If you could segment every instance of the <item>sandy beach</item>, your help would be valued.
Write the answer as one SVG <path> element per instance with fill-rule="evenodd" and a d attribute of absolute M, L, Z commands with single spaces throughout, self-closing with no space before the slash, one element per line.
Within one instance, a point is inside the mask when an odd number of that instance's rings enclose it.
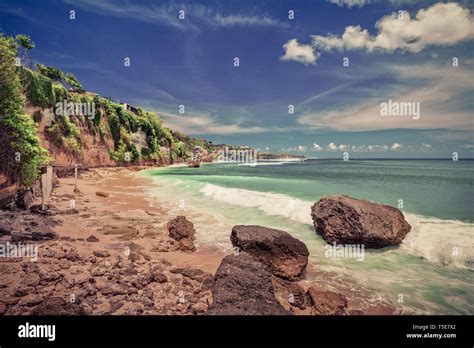
<path fill-rule="evenodd" d="M 205 311 L 212 300 L 209 284 L 224 254 L 205 248 L 190 252 L 178 251 L 174 240 L 169 238 L 166 223 L 173 218 L 158 202 L 149 203 L 143 194 L 143 189 L 146 179 L 136 178 L 136 169 L 118 168 L 96 169 L 81 174 L 77 181 L 77 191 L 74 178 L 61 178 L 48 202 L 48 215 L 26 212 L 5 213 L 2 217 L 3 238 L 11 238 L 21 244 L 24 235 L 43 236 L 42 240 L 37 242 L 37 259 L 34 263 L 24 258 L 1 258 L 0 263 L 2 278 L 0 312 L 4 314 L 17 314 L 34 313 L 33 309 L 39 304 L 49 306 L 47 312 L 59 310 L 58 314 L 75 314 L 72 307 L 70 313 L 64 313 L 64 301 L 81 305 L 86 314 L 194 314 Z M 51 304 L 44 301 L 52 296 L 59 301 Z"/>
<path fill-rule="evenodd" d="M 34 243 L 38 246 L 37 262 L 31 262 L 23 258 L 1 258 L 0 265 L 2 272 L 2 280 L 0 311 L 6 314 L 16 314 L 35 313 L 39 306 L 43 312 L 44 300 L 53 297 L 81 305 L 87 314 L 197 314 L 205 312 L 212 303 L 211 281 L 225 254 L 210 245 L 197 244 L 195 251 L 181 251 L 178 243 L 169 236 L 167 222 L 176 217 L 158 198 L 148 199 L 145 190 L 151 179 L 137 175 L 142 168 L 132 168 L 106 168 L 92 169 L 79 175 L 76 183 L 73 177 L 61 178 L 48 202 L 48 214 L 29 212 L 4 213 L 3 225 L 10 226 L 13 234 L 22 231 L 16 241 L 21 243 L 22 235 L 31 233 L 45 237 Z M 361 289 L 356 289 L 350 284 L 328 284 L 328 274 L 308 266 L 305 278 L 297 283 L 305 290 L 312 286 L 338 291 L 348 297 L 351 314 L 390 314 L 395 312 L 395 307 L 381 301 L 367 302 L 372 296 Z M 292 307 L 280 296 L 278 300 L 295 314 L 309 314 L 309 310 Z M 49 304 L 53 311 L 64 306 Z"/>

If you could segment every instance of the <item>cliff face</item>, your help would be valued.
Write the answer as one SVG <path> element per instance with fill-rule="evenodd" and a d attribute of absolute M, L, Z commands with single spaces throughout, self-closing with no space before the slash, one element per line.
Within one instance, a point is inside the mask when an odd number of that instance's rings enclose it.
<path fill-rule="evenodd" d="M 37 133 L 40 139 L 42 146 L 48 150 L 52 160 L 52 165 L 63 166 L 70 166 L 76 164 L 88 167 L 116 166 L 116 162 L 110 158 L 109 151 L 114 151 L 114 141 L 110 132 L 107 132 L 105 137 L 101 138 L 100 134 L 92 134 L 87 125 L 79 119 L 77 123 L 83 139 L 83 147 L 80 154 L 75 154 L 68 150 L 63 146 L 59 146 L 51 139 L 46 130 L 52 123 L 55 119 L 55 115 L 52 108 L 43 108 L 30 105 L 26 107 L 26 112 L 32 116 L 36 113 L 40 113 L 44 116 L 38 121 Z M 107 122 L 106 116 L 101 122 Z"/>

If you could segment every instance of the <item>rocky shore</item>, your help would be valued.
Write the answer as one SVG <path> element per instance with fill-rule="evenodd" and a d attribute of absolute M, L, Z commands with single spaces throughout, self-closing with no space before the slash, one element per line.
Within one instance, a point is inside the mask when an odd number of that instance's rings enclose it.
<path fill-rule="evenodd" d="M 144 198 L 143 190 L 147 179 L 137 178 L 134 168 L 107 168 L 81 173 L 76 190 L 73 178 L 60 178 L 45 211 L 41 210 L 35 201 L 29 210 L 0 210 L 0 240 L 2 246 L 23 244 L 37 246 L 37 260 L 25 257 L 0 257 L 0 314 L 13 315 L 33 314 L 102 315 L 106 314 L 155 315 L 191 315 L 195 314 L 218 315 L 316 315 L 391 314 L 396 309 L 385 301 L 371 307 L 362 306 L 356 297 L 343 287 L 336 289 L 326 286 L 323 274 L 307 277 L 307 269 L 309 252 L 305 244 L 284 231 L 258 226 L 235 225 L 228 235 L 234 248 L 230 256 L 208 247 L 195 244 L 195 226 L 187 217 L 172 215 L 155 200 L 152 204 Z"/>

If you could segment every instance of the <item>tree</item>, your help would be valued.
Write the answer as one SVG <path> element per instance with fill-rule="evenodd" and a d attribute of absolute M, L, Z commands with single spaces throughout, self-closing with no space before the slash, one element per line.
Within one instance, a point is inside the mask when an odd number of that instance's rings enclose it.
<path fill-rule="evenodd" d="M 29 53 L 31 49 L 35 48 L 35 44 L 31 39 L 29 36 L 23 34 L 19 34 L 16 36 L 16 40 L 22 48 L 23 49 L 23 53 L 21 57 L 22 62 L 29 62 L 30 69 L 32 66 L 32 62 L 31 58 L 30 53 Z"/>
<path fill-rule="evenodd" d="M 17 56 L 17 46 L 13 38 L 7 37 L 0 33 L 0 146 L 0 173 L 6 177 L 10 183 L 19 182 L 26 186 L 30 186 L 39 175 L 39 166 L 48 160 L 47 151 L 41 147 L 32 118 L 25 111 L 25 100 L 21 93 L 22 89 L 18 70 L 15 66 L 15 60 Z"/>
<path fill-rule="evenodd" d="M 57 82 L 61 82 L 65 77 L 64 73 L 59 69 L 54 67 L 48 66 L 41 64 L 37 63 L 36 66 L 38 70 L 39 73 L 51 79 L 52 81 Z"/>
<path fill-rule="evenodd" d="M 83 87 L 80 83 L 72 73 L 67 73 L 63 81 L 76 91 L 79 92 L 84 92 Z"/>

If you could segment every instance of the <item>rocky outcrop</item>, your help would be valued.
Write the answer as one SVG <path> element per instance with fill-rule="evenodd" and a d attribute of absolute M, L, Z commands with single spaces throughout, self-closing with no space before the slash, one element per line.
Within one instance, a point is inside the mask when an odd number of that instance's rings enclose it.
<path fill-rule="evenodd" d="M 276 300 L 269 268 L 248 253 L 242 252 L 237 255 L 229 255 L 224 258 L 216 273 L 214 278 L 213 295 L 213 304 L 206 314 L 221 315 L 282 315 L 291 314 Z"/>
<path fill-rule="evenodd" d="M 305 309 L 306 305 L 306 294 L 304 289 L 296 282 L 289 281 L 278 277 L 273 276 L 272 281 L 276 298 L 287 310 L 293 310 L 293 306 L 300 309 Z"/>
<path fill-rule="evenodd" d="M 362 200 L 356 199 L 342 195 L 324 197 L 312 206 L 311 213 L 316 232 L 320 234 L 328 243 L 349 244 L 364 244 L 366 248 L 378 248 L 389 246 L 398 245 L 410 230 L 411 226 L 406 221 L 401 211 L 390 206 L 370 202 L 366 200 Z"/>
<path fill-rule="evenodd" d="M 77 304 L 71 303 L 60 297 L 52 297 L 44 300 L 36 307 L 32 310 L 31 314 L 34 315 L 85 315 L 87 314 L 81 306 Z"/>
<path fill-rule="evenodd" d="M 191 221 L 187 220 L 185 216 L 178 216 L 167 223 L 167 226 L 170 237 L 176 240 L 187 239 L 193 239 L 194 237 L 195 231 L 193 223 Z"/>
<path fill-rule="evenodd" d="M 307 292 L 307 300 L 308 304 L 312 306 L 311 314 L 320 315 L 342 315 L 347 314 L 347 300 L 345 296 L 341 294 L 330 291 L 319 289 L 315 287 L 310 287 Z"/>
<path fill-rule="evenodd" d="M 191 221 L 187 220 L 185 216 L 177 216 L 177 217 L 169 221 L 167 225 L 169 236 L 178 242 L 177 249 L 184 251 L 195 251 L 195 247 L 193 242 L 195 233 L 194 225 Z"/>
<path fill-rule="evenodd" d="M 250 225 L 238 225 L 233 227 L 231 237 L 232 244 L 241 250 L 250 254 L 266 265 L 274 275 L 290 280 L 294 280 L 301 277 L 307 265 L 309 252 L 305 244 L 294 238 L 288 233 L 284 231 L 258 226 Z"/>

